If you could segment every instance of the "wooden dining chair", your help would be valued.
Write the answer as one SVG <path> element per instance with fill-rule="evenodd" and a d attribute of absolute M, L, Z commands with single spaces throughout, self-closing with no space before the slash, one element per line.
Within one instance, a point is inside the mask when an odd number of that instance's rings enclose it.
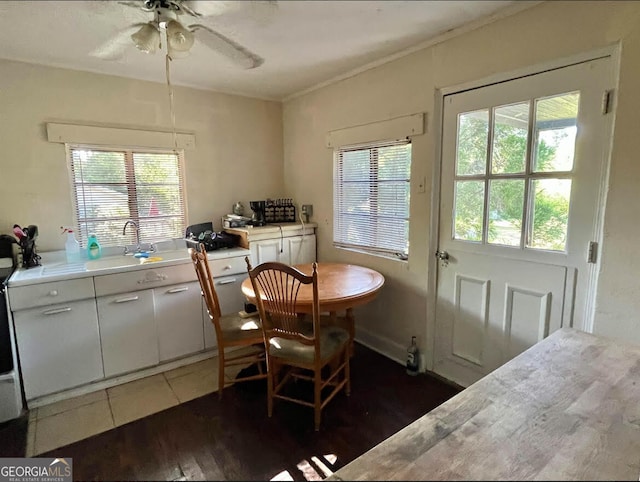
<path fill-rule="evenodd" d="M 257 374 L 235 379 L 235 382 L 263 379 L 267 377 L 266 370 L 262 369 L 265 360 L 264 339 L 258 314 L 253 317 L 243 318 L 236 313 L 222 315 L 219 302 L 204 245 L 201 243 L 198 249 L 189 248 L 189 253 L 195 268 L 207 309 L 209 318 L 214 326 L 217 338 L 218 362 L 218 394 L 221 399 L 225 383 L 225 368 L 232 366 L 256 364 L 258 369 Z M 255 349 L 246 352 L 246 347 L 254 347 Z"/>
<path fill-rule="evenodd" d="M 268 416 L 272 416 L 274 399 L 280 399 L 312 407 L 314 411 L 315 430 L 319 431 L 322 408 L 343 388 L 350 395 L 349 334 L 344 328 L 334 325 L 326 325 L 320 322 L 317 264 L 313 262 L 311 275 L 306 275 L 294 267 L 278 262 L 267 262 L 252 268 L 248 256 L 246 261 L 260 316 L 265 339 L 268 379 Z M 313 403 L 287 391 L 288 382 L 295 379 L 309 380 L 313 383 Z M 311 321 L 296 311 L 296 301 L 301 289 L 312 289 L 313 299 Z"/>

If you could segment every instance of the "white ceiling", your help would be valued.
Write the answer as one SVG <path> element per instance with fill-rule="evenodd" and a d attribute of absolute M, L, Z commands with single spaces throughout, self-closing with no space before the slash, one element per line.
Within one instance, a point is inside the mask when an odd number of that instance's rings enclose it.
<path fill-rule="evenodd" d="M 264 64 L 255 69 L 243 70 L 196 41 L 188 57 L 176 59 L 171 63 L 171 79 L 173 84 L 279 100 L 381 59 L 425 42 L 450 30 L 495 14 L 504 8 L 512 8 L 517 1 L 413 1 L 306 1 L 252 2 L 243 0 L 235 2 L 205 1 L 187 2 L 206 16 L 198 20 L 190 19 L 182 23 L 202 23 L 234 40 L 265 59 Z M 132 43 L 121 60 L 109 61 L 89 56 L 91 52 L 129 24 L 153 20 L 153 14 L 109 0 L 35 1 L 0 1 L 0 57 L 8 59 L 160 82 L 165 82 L 165 63 L 162 53 L 148 54 L 138 51 Z"/>

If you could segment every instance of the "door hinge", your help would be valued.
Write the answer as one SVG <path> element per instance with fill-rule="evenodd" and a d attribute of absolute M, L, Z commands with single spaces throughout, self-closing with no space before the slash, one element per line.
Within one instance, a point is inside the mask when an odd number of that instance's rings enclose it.
<path fill-rule="evenodd" d="M 594 241 L 590 241 L 589 244 L 588 249 L 587 262 L 590 263 L 596 263 L 597 259 L 598 243 Z"/>
<path fill-rule="evenodd" d="M 602 114 L 605 115 L 612 111 L 611 110 L 613 98 L 613 90 L 607 90 L 603 92 L 602 103 Z"/>

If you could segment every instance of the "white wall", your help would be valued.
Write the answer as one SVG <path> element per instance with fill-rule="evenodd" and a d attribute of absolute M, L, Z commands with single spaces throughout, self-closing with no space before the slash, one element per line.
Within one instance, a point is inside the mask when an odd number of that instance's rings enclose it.
<path fill-rule="evenodd" d="M 72 205 L 64 145 L 46 141 L 46 122 L 56 122 L 171 131 L 168 90 L 161 78 L 157 83 L 0 60 L 0 201 L 0 233 L 10 233 L 14 223 L 23 225 L 34 224 L 39 227 L 38 247 L 40 251 L 64 249 L 65 237 L 60 235 L 60 225 L 74 225 Z M 283 182 L 282 115 L 280 103 L 187 88 L 173 87 L 177 130 L 195 133 L 197 149 L 185 151 L 188 224 L 213 221 L 217 229 L 221 229 L 220 217 L 230 212 L 235 201 L 241 200 L 250 214 L 249 200 L 284 197 Z"/>
<path fill-rule="evenodd" d="M 640 198 L 637 194 L 640 178 L 640 137 L 637 132 L 640 95 L 640 2 L 567 2 L 556 1 L 542 3 L 522 12 L 333 84 L 289 100 L 284 104 L 285 188 L 298 202 L 314 204 L 313 220 L 319 223 L 318 252 L 320 261 L 341 261 L 367 265 L 384 273 L 387 282 L 377 301 L 356 312 L 358 338 L 402 361 L 411 335 L 417 335 L 422 351 L 426 348 L 427 328 L 432 326 L 433 320 L 427 320 L 427 261 L 436 248 L 429 245 L 432 174 L 436 157 L 434 106 L 436 90 L 605 47 L 620 41 L 622 46 L 620 80 L 605 227 L 605 238 L 597 299 L 595 332 L 640 342 L 640 305 L 639 256 L 634 248 L 640 238 Z M 427 112 L 428 133 L 413 138 L 413 155 L 411 196 L 410 259 L 408 263 L 335 249 L 332 245 L 332 151 L 323 144 L 328 131 L 392 118 L 418 112 Z M 427 193 L 418 193 L 417 181 L 427 178 Z"/>

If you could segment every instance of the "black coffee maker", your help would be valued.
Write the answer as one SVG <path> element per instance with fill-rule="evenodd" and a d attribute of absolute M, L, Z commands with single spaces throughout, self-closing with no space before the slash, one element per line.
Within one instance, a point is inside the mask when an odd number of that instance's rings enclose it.
<path fill-rule="evenodd" d="M 250 207 L 253 212 L 252 218 L 250 223 L 254 226 L 263 226 L 266 224 L 265 217 L 265 213 L 266 203 L 263 199 L 262 201 L 250 201 Z"/>

